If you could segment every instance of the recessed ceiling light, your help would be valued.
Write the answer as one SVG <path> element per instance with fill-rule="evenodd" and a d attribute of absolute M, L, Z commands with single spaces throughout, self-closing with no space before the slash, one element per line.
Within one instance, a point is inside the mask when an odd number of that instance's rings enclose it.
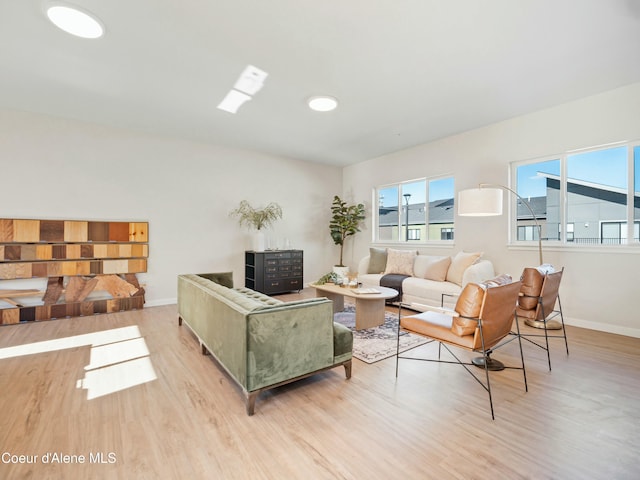
<path fill-rule="evenodd" d="M 55 4 L 48 7 L 46 11 L 47 16 L 52 23 L 66 32 L 79 37 L 92 39 L 101 37 L 104 33 L 104 28 L 102 24 L 96 17 L 89 13 L 76 7 L 68 6 L 60 4 Z"/>
<path fill-rule="evenodd" d="M 335 97 L 327 96 L 315 96 L 308 99 L 308 105 L 312 110 L 322 112 L 326 112 L 334 110 L 337 107 L 338 103 L 337 99 Z"/>

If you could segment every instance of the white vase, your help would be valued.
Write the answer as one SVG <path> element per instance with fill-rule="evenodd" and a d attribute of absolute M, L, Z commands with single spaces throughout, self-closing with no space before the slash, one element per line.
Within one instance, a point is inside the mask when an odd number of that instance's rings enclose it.
<path fill-rule="evenodd" d="M 342 283 L 343 279 L 347 278 L 347 277 L 349 273 L 349 267 L 347 266 L 341 267 L 343 266 L 333 266 L 333 272 L 337 275 L 338 279 L 338 283 Z"/>
<path fill-rule="evenodd" d="M 259 252 L 265 251 L 265 244 L 266 242 L 264 233 L 260 231 L 256 231 L 253 236 L 253 250 Z"/>

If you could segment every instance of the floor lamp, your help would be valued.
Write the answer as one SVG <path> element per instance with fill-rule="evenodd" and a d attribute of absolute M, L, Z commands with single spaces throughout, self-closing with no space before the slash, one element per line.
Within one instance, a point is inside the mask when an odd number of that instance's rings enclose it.
<path fill-rule="evenodd" d="M 542 244 L 541 240 L 542 234 L 541 227 L 532 208 L 528 202 L 516 192 L 509 187 L 497 184 L 493 184 L 481 183 L 478 188 L 464 190 L 459 192 L 458 203 L 458 215 L 463 216 L 495 216 L 502 215 L 502 190 L 506 190 L 514 194 L 530 212 L 536 226 L 538 234 L 539 265 L 543 264 Z"/>
<path fill-rule="evenodd" d="M 541 235 L 541 227 L 529 203 L 516 192 L 509 187 L 497 184 L 480 183 L 478 188 L 463 190 L 459 192 L 458 199 L 458 216 L 474 216 L 478 217 L 487 216 L 498 216 L 503 214 L 503 194 L 502 190 L 506 190 L 514 194 L 527 207 L 531 214 L 538 231 L 538 239 L 539 261 L 541 266 L 543 262 Z M 494 371 L 503 370 L 505 367 L 503 363 L 498 360 L 492 358 L 487 355 L 487 369 Z M 472 358 L 472 363 L 478 367 L 484 368 L 484 357 Z"/>

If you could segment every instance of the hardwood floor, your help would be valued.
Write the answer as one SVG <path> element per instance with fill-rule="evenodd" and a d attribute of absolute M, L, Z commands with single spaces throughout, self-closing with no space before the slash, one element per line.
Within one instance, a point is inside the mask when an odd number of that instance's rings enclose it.
<path fill-rule="evenodd" d="M 369 365 L 354 359 L 352 379 L 346 381 L 342 367 L 262 394 L 257 400 L 255 416 L 248 418 L 240 392 L 210 356 L 201 356 L 197 341 L 186 327 L 178 327 L 175 305 L 90 317 L 0 327 L 0 479 L 71 479 L 82 478 L 121 479 L 336 479 L 521 478 L 544 479 L 636 479 L 640 474 L 640 339 L 568 327 L 570 354 L 567 358 L 561 339 L 552 342 L 552 373 L 547 370 L 545 351 L 524 345 L 530 392 L 524 393 L 520 371 L 495 372 L 492 376 L 496 421 L 491 420 L 486 392 L 460 367 L 402 360 L 397 380 L 393 358 Z M 510 345 L 494 355 L 506 363 L 516 358 L 517 347 Z"/>

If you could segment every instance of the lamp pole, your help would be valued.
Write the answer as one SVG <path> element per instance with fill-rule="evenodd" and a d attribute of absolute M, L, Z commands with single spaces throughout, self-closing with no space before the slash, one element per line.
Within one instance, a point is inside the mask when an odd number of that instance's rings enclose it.
<path fill-rule="evenodd" d="M 410 192 L 403 195 L 404 199 L 405 197 L 406 205 L 406 222 L 405 239 L 408 243 L 409 237 L 409 232 L 408 234 L 409 228 L 409 200 L 411 196 Z"/>
<path fill-rule="evenodd" d="M 521 202 L 527 208 L 531 214 L 538 231 L 538 239 L 539 261 L 540 265 L 544 264 L 543 263 L 542 244 L 541 239 L 542 233 L 541 226 L 537 219 L 535 214 L 532 208 L 528 202 L 514 190 L 504 185 L 498 184 L 481 183 L 478 188 L 500 188 L 508 191 L 515 195 Z M 516 209 L 516 220 L 517 218 L 517 207 Z"/>

